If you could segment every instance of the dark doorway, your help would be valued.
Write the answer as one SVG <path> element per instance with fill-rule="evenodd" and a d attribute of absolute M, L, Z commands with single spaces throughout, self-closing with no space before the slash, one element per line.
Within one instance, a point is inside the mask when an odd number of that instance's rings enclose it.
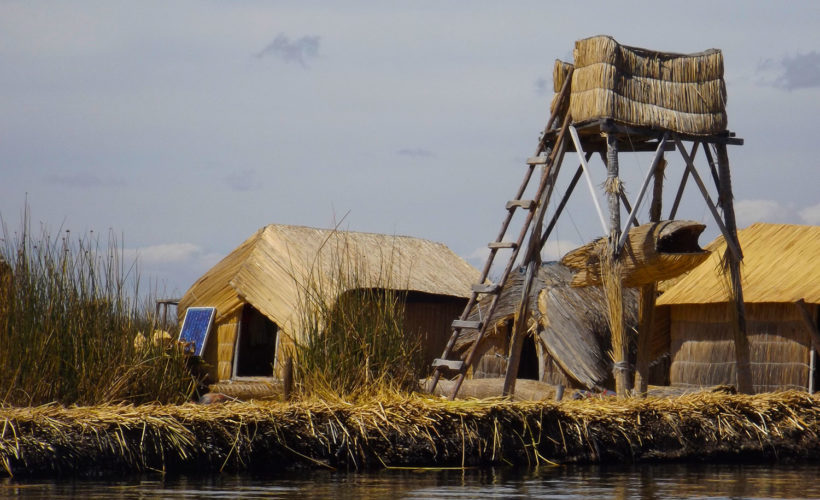
<path fill-rule="evenodd" d="M 236 365 L 235 376 L 264 376 L 269 377 L 273 376 L 273 366 L 275 359 L 275 352 L 278 329 L 277 325 L 250 305 L 246 304 L 243 309 L 239 332 L 235 361 Z"/>
<path fill-rule="evenodd" d="M 526 334 L 522 348 L 517 378 L 520 379 L 525 379 L 538 380 L 539 378 L 538 355 L 537 354 L 534 336 L 530 334 Z"/>

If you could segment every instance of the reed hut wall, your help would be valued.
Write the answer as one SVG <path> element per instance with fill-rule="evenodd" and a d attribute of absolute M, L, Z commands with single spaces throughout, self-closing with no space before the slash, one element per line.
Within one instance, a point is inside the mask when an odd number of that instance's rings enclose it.
<path fill-rule="evenodd" d="M 453 320 L 459 317 L 467 303 L 467 298 L 414 292 L 406 295 L 404 302 L 404 332 L 413 340 L 419 340 L 421 355 L 425 364 L 430 365 L 434 359 L 439 357 L 444 350 L 452 332 L 451 327 Z"/>
<path fill-rule="evenodd" d="M 732 385 L 736 382 L 735 353 L 729 306 L 725 304 L 664 306 L 669 310 L 671 351 L 670 383 L 675 386 L 700 387 L 719 385 Z M 747 324 L 754 392 L 759 392 L 792 389 L 807 390 L 812 373 L 810 367 L 811 337 L 795 304 L 777 303 L 754 303 L 746 305 Z M 812 317 L 817 318 L 817 305 L 809 305 Z"/>

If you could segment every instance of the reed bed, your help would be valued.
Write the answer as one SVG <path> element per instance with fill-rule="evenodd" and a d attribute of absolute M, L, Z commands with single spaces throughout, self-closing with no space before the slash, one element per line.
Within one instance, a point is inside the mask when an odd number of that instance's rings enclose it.
<path fill-rule="evenodd" d="M 10 232 L 3 222 L 0 255 L 0 405 L 37 405 L 55 401 L 65 404 L 94 404 L 120 402 L 182 402 L 189 397 L 195 385 L 182 352 L 145 338 L 152 335 L 154 321 L 146 307 L 150 299 L 140 300 L 139 277 L 134 263 L 126 260 L 116 237 L 111 234 L 103 242 L 93 233 L 76 236 L 67 231 L 52 235 L 45 227 L 38 233 L 32 232 L 26 209 L 20 231 Z"/>
<path fill-rule="evenodd" d="M 466 467 L 494 465 L 546 466 L 563 463 L 643 462 L 665 460 L 799 460 L 820 458 L 820 406 L 816 397 L 795 391 L 751 396 L 703 393 L 664 399 L 593 399 L 561 402 L 511 402 L 499 399 L 454 401 L 394 393 L 369 402 L 355 404 L 314 400 L 295 403 L 253 402 L 203 406 L 126 405 L 64 408 L 52 405 L 33 408 L 0 408 L 0 475 L 88 475 L 148 471 L 209 473 L 219 471 L 248 471 L 267 474 L 307 468 L 351 470 L 410 467 Z"/>
<path fill-rule="evenodd" d="M 414 389 L 425 368 L 421 355 L 420 339 L 405 329 L 405 283 L 392 283 L 399 252 L 399 247 L 375 249 L 380 255 L 377 265 L 368 264 L 344 233 L 338 233 L 341 238 L 327 244 L 337 246 L 324 262 L 318 254 L 309 275 L 294 278 L 301 286 L 296 308 L 300 329 L 293 342 L 295 391 L 303 395 L 317 394 L 332 397 L 347 397 L 371 394 L 381 388 Z M 316 268 L 324 268 L 325 272 L 316 272 Z"/>

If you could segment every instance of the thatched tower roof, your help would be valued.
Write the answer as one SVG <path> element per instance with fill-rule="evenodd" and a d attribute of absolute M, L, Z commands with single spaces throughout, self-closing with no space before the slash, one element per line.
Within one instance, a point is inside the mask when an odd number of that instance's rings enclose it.
<path fill-rule="evenodd" d="M 551 262 L 541 266 L 533 283 L 530 299 L 531 326 L 537 330 L 538 338 L 547 353 L 561 368 L 568 377 L 582 386 L 592 389 L 600 387 L 611 374 L 612 361 L 610 355 L 610 331 L 607 322 L 606 302 L 602 288 L 597 286 L 572 287 L 573 271 L 557 262 Z M 513 318 L 520 300 L 524 274 L 520 272 L 513 272 L 502 290 L 496 311 L 490 321 L 486 338 L 479 350 L 505 344 L 501 336 L 510 334 L 504 324 Z M 637 292 L 633 289 L 624 289 L 625 318 L 627 330 L 632 331 L 637 323 Z M 477 330 L 464 330 L 455 349 L 464 356 L 477 337 Z M 487 310 L 489 299 L 485 298 L 480 304 L 481 310 Z M 477 308 L 469 319 L 478 319 L 479 314 Z"/>
<path fill-rule="evenodd" d="M 332 281 L 339 279 L 339 267 L 351 270 L 356 276 L 356 287 L 386 288 L 468 298 L 471 285 L 479 280 L 479 272 L 442 244 L 417 238 L 283 225 L 268 225 L 259 230 L 196 281 L 179 302 L 180 315 L 191 305 L 208 305 L 217 307 L 217 320 L 232 314 L 248 302 L 282 328 L 293 332 L 294 313 L 299 306 L 300 297 L 308 283 L 317 284 L 329 295 L 327 299 L 331 304 L 336 298 L 330 295 L 345 289 Z"/>
<path fill-rule="evenodd" d="M 820 226 L 757 223 L 737 232 L 744 255 L 742 270 L 742 281 L 744 301 L 748 303 L 791 303 L 802 299 L 811 304 L 820 304 L 820 231 Z M 656 305 L 699 304 L 728 302 L 728 288 L 720 266 L 720 257 L 725 253 L 726 245 L 722 236 L 706 247 L 712 251 L 710 258 L 696 268 L 670 288 L 658 300 Z"/>
<path fill-rule="evenodd" d="M 723 78 L 723 58 L 720 50 L 714 49 L 692 54 L 666 53 L 622 45 L 609 36 L 596 36 L 577 41 L 574 50 L 574 70 L 572 77 L 569 110 L 574 122 L 578 123 L 607 118 L 626 125 L 667 130 L 688 134 L 707 135 L 723 131 L 727 129 L 726 90 Z M 571 64 L 556 60 L 554 75 L 555 92 L 559 92 Z"/>

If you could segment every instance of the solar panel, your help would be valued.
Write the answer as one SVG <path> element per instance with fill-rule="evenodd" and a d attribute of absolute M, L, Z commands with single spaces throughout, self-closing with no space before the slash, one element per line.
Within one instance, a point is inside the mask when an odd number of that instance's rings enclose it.
<path fill-rule="evenodd" d="M 215 307 L 190 307 L 186 311 L 181 330 L 180 337 L 180 341 L 185 343 L 185 348 L 186 352 L 195 356 L 202 356 L 204 348 L 216 311 Z"/>

